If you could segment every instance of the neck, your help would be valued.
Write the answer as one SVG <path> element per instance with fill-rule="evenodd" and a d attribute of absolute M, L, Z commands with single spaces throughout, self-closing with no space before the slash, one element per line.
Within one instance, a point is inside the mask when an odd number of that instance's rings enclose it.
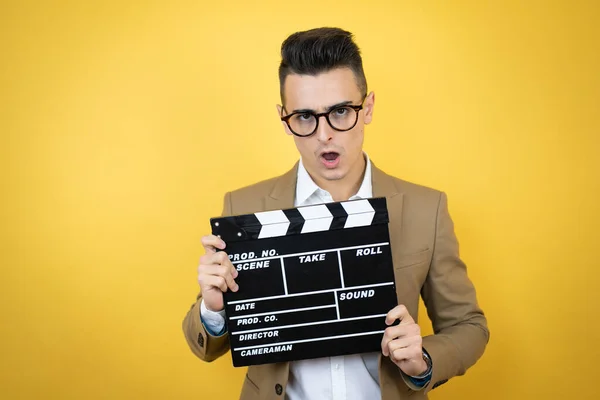
<path fill-rule="evenodd" d="M 352 167 L 348 174 L 341 179 L 337 180 L 316 179 L 313 176 L 313 179 L 318 186 L 330 193 L 334 201 L 345 201 L 358 192 L 363 180 L 366 169 L 366 160 L 364 154 L 361 154 L 360 159 Z"/>

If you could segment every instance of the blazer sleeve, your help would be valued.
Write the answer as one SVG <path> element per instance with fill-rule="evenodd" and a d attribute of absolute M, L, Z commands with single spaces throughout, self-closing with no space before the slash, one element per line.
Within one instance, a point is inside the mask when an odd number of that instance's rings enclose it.
<path fill-rule="evenodd" d="M 428 314 L 433 326 L 434 334 L 423 338 L 423 347 L 430 355 L 433 367 L 431 381 L 424 391 L 429 391 L 457 375 L 461 375 L 481 357 L 489 339 L 489 332 L 486 319 L 477 302 L 475 289 L 467 274 L 466 266 L 459 256 L 459 246 L 454 230 L 454 226 L 449 214 L 446 194 L 441 192 L 438 205 L 434 249 L 429 273 L 422 289 L 422 295 Z"/>
<path fill-rule="evenodd" d="M 220 336 L 213 336 L 207 332 L 206 328 L 200 318 L 200 307 L 202 299 L 201 292 L 197 297 L 195 302 L 185 317 L 182 325 L 185 338 L 192 352 L 202 360 L 209 362 L 214 360 L 226 353 L 229 349 L 229 335 L 227 332 Z M 231 193 L 227 193 L 224 199 L 224 203 L 222 215 L 227 216 L 232 215 Z"/>

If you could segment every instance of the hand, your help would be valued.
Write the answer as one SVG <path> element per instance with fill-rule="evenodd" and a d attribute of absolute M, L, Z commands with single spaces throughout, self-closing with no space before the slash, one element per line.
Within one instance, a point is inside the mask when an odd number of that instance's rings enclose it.
<path fill-rule="evenodd" d="M 216 236 L 212 235 L 208 235 L 203 237 L 201 241 L 206 253 L 200 259 L 200 264 L 198 267 L 198 282 L 201 288 L 202 294 L 206 308 L 212 311 L 219 311 L 224 308 L 223 293 L 229 289 L 234 292 L 238 291 L 239 287 L 234 279 L 238 276 L 238 272 L 231 263 L 227 254 L 223 251 L 217 253 L 217 249 L 223 250 L 226 246 L 225 242 Z"/>
<path fill-rule="evenodd" d="M 389 326 L 384 333 L 381 344 L 382 352 L 384 356 L 388 356 L 406 375 L 413 376 L 418 376 L 426 372 L 428 368 L 426 361 L 423 359 L 422 342 L 422 338 L 420 332 L 420 328 L 415 322 L 404 305 L 398 305 L 387 313 L 385 323 Z M 390 326 L 393 322 L 399 319 L 401 324 L 394 326 Z"/>

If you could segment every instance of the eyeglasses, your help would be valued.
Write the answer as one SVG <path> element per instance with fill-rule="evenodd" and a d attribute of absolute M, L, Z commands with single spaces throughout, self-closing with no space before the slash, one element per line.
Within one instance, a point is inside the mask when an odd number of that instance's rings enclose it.
<path fill-rule="evenodd" d="M 354 128 L 357 124 L 359 112 L 363 107 L 365 97 L 362 105 L 347 105 L 337 106 L 324 113 L 315 113 L 311 111 L 304 111 L 296 112 L 280 118 L 285 122 L 292 133 L 297 136 L 302 137 L 307 137 L 312 135 L 317 131 L 320 118 L 324 116 L 330 127 L 337 131 L 348 131 Z"/>

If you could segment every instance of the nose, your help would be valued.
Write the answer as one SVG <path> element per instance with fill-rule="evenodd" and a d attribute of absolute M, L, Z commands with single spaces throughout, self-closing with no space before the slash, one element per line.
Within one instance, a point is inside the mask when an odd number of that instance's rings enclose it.
<path fill-rule="evenodd" d="M 320 116 L 318 122 L 318 126 L 315 135 L 318 141 L 322 143 L 326 143 L 330 141 L 333 137 L 333 129 L 329 125 L 327 121 L 325 116 Z"/>

